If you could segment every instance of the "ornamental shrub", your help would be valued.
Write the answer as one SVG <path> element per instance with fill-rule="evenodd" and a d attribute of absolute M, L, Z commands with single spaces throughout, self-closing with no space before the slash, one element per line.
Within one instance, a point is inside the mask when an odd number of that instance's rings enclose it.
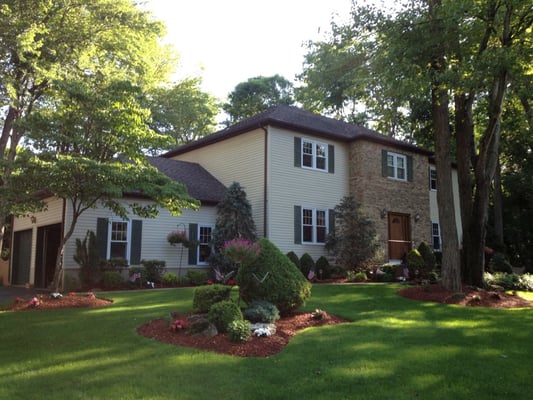
<path fill-rule="evenodd" d="M 199 286 L 205 284 L 207 280 L 207 272 L 203 271 L 195 270 L 188 270 L 185 276 L 186 276 L 186 280 L 191 284 L 195 286 Z"/>
<path fill-rule="evenodd" d="M 407 255 L 407 264 L 409 271 L 409 278 L 411 279 L 416 278 L 420 278 L 424 277 L 424 268 L 425 264 L 423 259 L 420 253 L 417 249 L 411 249 Z"/>
<path fill-rule="evenodd" d="M 151 282 L 160 283 L 162 282 L 162 277 L 166 264 L 164 260 L 144 260 L 144 258 L 141 262 L 144 267 L 145 271 L 145 275 L 143 275 L 143 280 Z"/>
<path fill-rule="evenodd" d="M 104 271 L 104 272 L 102 276 L 102 282 L 104 289 L 115 289 L 121 287 L 123 283 L 123 279 L 120 273 L 121 272 L 113 271 Z"/>
<path fill-rule="evenodd" d="M 162 283 L 167 286 L 178 286 L 180 282 L 180 281 L 179 277 L 174 273 L 165 273 L 162 278 Z"/>
<path fill-rule="evenodd" d="M 300 270 L 302 273 L 304 277 L 308 277 L 309 272 L 315 268 L 315 264 L 313 259 L 312 258 L 308 253 L 305 253 L 301 256 L 300 261 Z"/>
<path fill-rule="evenodd" d="M 223 301 L 226 301 L 230 299 L 231 287 L 226 285 L 216 284 L 211 285 L 201 286 L 195 288 L 193 296 L 193 308 L 196 312 L 203 313 L 207 313 L 213 304 Z"/>
<path fill-rule="evenodd" d="M 291 260 L 298 269 L 300 269 L 300 260 L 299 258 L 294 251 L 291 251 L 287 253 L 287 257 Z"/>
<path fill-rule="evenodd" d="M 492 256 L 489 263 L 489 271 L 494 273 L 497 272 L 503 272 L 509 274 L 513 274 L 512 266 L 509 262 L 506 257 L 503 253 L 495 252 Z"/>
<path fill-rule="evenodd" d="M 213 304 L 210 308 L 208 314 L 208 320 L 216 326 L 217 330 L 221 333 L 227 332 L 228 325 L 232 322 L 238 320 L 243 320 L 243 315 L 240 309 L 236 303 L 230 300 L 226 300 Z"/>
<path fill-rule="evenodd" d="M 306 300 L 310 297 L 311 289 L 311 285 L 294 264 L 290 261 L 288 257 L 266 238 L 260 239 L 261 250 L 261 254 L 254 263 L 240 267 L 236 276 L 236 282 L 239 287 L 240 297 L 248 304 L 256 300 L 266 300 L 276 305 L 281 315 L 285 315 L 304 305 Z"/>
<path fill-rule="evenodd" d="M 248 320 L 253 323 L 272 323 L 280 319 L 280 317 L 278 308 L 270 302 L 262 300 L 256 300 L 249 304 L 243 313 L 244 318 Z"/>
<path fill-rule="evenodd" d="M 251 325 L 249 321 L 243 320 L 234 320 L 229 324 L 227 329 L 229 338 L 232 342 L 238 343 L 247 341 L 251 335 Z"/>
<path fill-rule="evenodd" d="M 428 273 L 435 269 L 436 263 L 436 258 L 433 252 L 430 248 L 425 242 L 421 242 L 418 247 L 418 250 L 424 261 L 425 267 L 425 269 Z"/>
<path fill-rule="evenodd" d="M 315 269 L 318 279 L 326 279 L 330 278 L 331 274 L 331 267 L 327 258 L 323 256 L 320 256 L 317 260 L 315 264 Z"/>

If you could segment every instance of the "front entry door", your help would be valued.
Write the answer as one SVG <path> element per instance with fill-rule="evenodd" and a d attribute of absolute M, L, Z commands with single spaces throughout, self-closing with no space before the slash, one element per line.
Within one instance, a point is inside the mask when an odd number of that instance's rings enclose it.
<path fill-rule="evenodd" d="M 411 249 L 411 240 L 410 217 L 408 214 L 394 213 L 389 213 L 388 216 L 389 247 L 389 260 L 402 260 Z"/>

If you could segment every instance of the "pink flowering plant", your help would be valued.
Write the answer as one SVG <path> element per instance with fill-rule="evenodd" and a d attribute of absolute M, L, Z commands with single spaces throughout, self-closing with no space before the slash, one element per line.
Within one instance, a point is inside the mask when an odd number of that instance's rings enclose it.
<path fill-rule="evenodd" d="M 237 264 L 244 265 L 248 265 L 252 263 L 259 257 L 261 249 L 259 242 L 252 242 L 245 239 L 239 239 L 234 239 L 230 241 L 225 241 L 222 251 L 223 255 L 233 262 Z"/>
<path fill-rule="evenodd" d="M 170 330 L 173 332 L 177 332 L 185 330 L 187 327 L 187 323 L 186 319 L 183 318 L 178 311 L 172 311 L 170 314 L 171 317 L 170 322 Z"/>

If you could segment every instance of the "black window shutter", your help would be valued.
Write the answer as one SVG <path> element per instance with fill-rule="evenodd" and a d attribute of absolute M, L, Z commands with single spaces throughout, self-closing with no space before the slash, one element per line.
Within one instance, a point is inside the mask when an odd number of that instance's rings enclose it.
<path fill-rule="evenodd" d="M 300 244 L 302 243 L 301 232 L 302 227 L 301 224 L 301 206 L 294 205 L 294 243 L 296 244 Z"/>
<path fill-rule="evenodd" d="M 413 157 L 411 156 L 406 156 L 407 160 L 407 179 L 409 182 L 413 182 Z"/>
<path fill-rule="evenodd" d="M 301 166 L 301 149 L 302 141 L 300 137 L 294 137 L 294 166 L 300 168 Z"/>
<path fill-rule="evenodd" d="M 96 236 L 98 253 L 100 260 L 107 260 L 107 256 L 108 234 L 109 222 L 107 218 L 97 218 Z"/>
<path fill-rule="evenodd" d="M 197 263 L 197 246 L 192 246 L 189 248 L 188 259 L 188 264 L 191 265 L 196 265 Z M 197 242 L 198 236 L 198 224 L 189 224 L 189 241 L 193 242 Z"/>
<path fill-rule="evenodd" d="M 383 177 L 387 177 L 387 153 L 389 153 L 385 150 L 382 150 L 382 175 Z"/>
<path fill-rule="evenodd" d="M 139 265 L 141 261 L 141 255 L 142 233 L 142 220 L 132 220 L 131 239 L 131 245 L 129 265 Z"/>
<path fill-rule="evenodd" d="M 328 145 L 328 172 L 333 174 L 335 172 L 334 169 L 335 164 L 334 153 L 335 153 L 334 149 L 334 145 Z"/>

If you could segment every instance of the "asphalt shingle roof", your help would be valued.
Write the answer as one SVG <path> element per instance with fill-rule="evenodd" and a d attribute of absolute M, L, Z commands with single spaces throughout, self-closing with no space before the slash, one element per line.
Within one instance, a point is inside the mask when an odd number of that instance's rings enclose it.
<path fill-rule="evenodd" d="M 189 162 L 158 157 L 148 157 L 150 164 L 172 179 L 183 184 L 187 187 L 188 194 L 204 203 L 211 204 L 215 204 L 223 200 L 226 192 L 226 187 L 199 164 Z"/>
<path fill-rule="evenodd" d="M 414 152 L 431 155 L 430 151 L 402 141 L 383 135 L 373 130 L 309 112 L 293 106 L 278 105 L 263 112 L 220 131 L 179 147 L 164 154 L 163 157 L 170 158 L 188 151 L 218 142 L 226 139 L 258 128 L 262 128 L 270 125 L 303 133 L 340 141 L 349 142 L 357 140 L 368 140 Z"/>

